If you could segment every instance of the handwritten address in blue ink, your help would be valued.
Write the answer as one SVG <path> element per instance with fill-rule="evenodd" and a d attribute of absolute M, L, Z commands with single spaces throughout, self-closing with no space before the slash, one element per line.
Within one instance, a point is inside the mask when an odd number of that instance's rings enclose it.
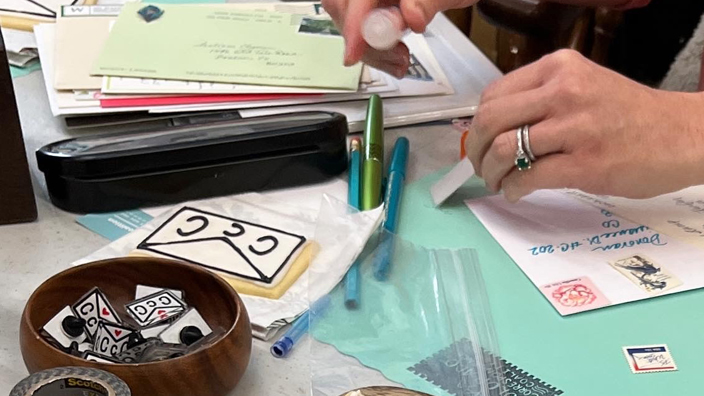
<path fill-rule="evenodd" d="M 574 251 L 583 246 L 588 246 L 593 251 L 608 251 L 622 249 L 645 244 L 657 246 L 663 246 L 668 243 L 662 241 L 659 233 L 647 236 L 638 236 L 638 235 L 650 229 L 642 225 L 636 227 L 628 228 L 616 231 L 602 233 L 585 238 L 581 241 L 574 241 L 536 246 L 531 247 L 527 250 L 534 256 L 543 255 L 548 255 L 560 252 L 566 253 Z M 611 228 L 618 227 L 616 220 L 611 220 L 601 224 L 605 228 Z M 637 236 L 637 237 L 624 241 L 613 242 L 615 239 L 628 236 Z"/>
<path fill-rule="evenodd" d="M 596 251 L 598 250 L 605 251 L 622 249 L 644 244 L 649 244 L 657 246 L 663 246 L 667 244 L 666 242 L 660 242 L 660 234 L 655 234 L 643 237 L 636 239 L 623 242 L 619 242 L 611 244 L 604 246 L 599 246 L 592 248 L 592 251 Z"/>

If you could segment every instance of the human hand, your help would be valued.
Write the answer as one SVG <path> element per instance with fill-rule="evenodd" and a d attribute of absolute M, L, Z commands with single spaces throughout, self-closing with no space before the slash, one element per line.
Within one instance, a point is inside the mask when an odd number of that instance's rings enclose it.
<path fill-rule="evenodd" d="M 323 7 L 333 20 L 342 33 L 345 39 L 345 65 L 353 65 L 361 60 L 373 67 L 387 72 L 399 78 L 404 76 L 409 66 L 410 58 L 408 48 L 401 42 L 390 50 L 380 51 L 369 47 L 363 38 L 361 30 L 364 20 L 371 11 L 378 7 L 398 7 L 406 27 L 417 33 L 424 32 L 427 26 L 432 20 L 436 13 L 449 9 L 466 7 L 475 3 L 479 0 L 322 0 Z"/>
<path fill-rule="evenodd" d="M 589 193 L 637 198 L 646 198 L 704 183 L 704 95 L 660 91 L 639 84 L 588 60 L 575 51 L 561 50 L 497 80 L 484 91 L 466 143 L 466 149 L 478 175 L 484 179 L 488 189 L 494 192 L 501 190 L 509 201 L 514 202 L 536 190 L 570 188 L 582 190 Z M 515 130 L 526 124 L 530 126 L 530 146 L 537 159 L 529 170 L 519 171 L 514 164 L 518 144 Z"/>

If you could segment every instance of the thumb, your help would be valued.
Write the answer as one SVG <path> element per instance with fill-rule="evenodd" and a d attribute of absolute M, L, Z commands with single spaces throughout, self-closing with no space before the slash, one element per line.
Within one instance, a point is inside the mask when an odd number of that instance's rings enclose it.
<path fill-rule="evenodd" d="M 355 64 L 360 60 L 367 49 L 367 45 L 362 36 L 361 27 L 364 19 L 369 12 L 377 6 L 378 0 L 350 0 L 348 4 L 347 11 L 343 28 L 343 33 L 345 40 L 345 54 L 344 63 L 348 66 Z"/>

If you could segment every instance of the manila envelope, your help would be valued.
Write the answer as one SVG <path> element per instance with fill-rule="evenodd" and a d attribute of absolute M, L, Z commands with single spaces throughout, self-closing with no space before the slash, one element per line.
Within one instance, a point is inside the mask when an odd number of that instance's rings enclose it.
<path fill-rule="evenodd" d="M 109 35 L 111 22 L 115 22 L 122 6 L 63 6 L 57 18 L 55 38 L 55 63 L 54 88 L 58 90 L 99 90 L 102 85 L 102 77 L 91 76 L 90 71 Z"/>

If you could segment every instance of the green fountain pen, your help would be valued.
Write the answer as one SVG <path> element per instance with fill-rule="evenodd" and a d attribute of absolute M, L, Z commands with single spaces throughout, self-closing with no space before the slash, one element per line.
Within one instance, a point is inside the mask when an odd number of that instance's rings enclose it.
<path fill-rule="evenodd" d="M 361 209 L 366 210 L 374 209 L 380 205 L 381 201 L 381 196 L 383 172 L 383 159 L 384 153 L 383 130 L 383 106 L 381 98 L 375 94 L 370 97 L 367 111 L 364 135 L 364 154 L 363 159 Z"/>

